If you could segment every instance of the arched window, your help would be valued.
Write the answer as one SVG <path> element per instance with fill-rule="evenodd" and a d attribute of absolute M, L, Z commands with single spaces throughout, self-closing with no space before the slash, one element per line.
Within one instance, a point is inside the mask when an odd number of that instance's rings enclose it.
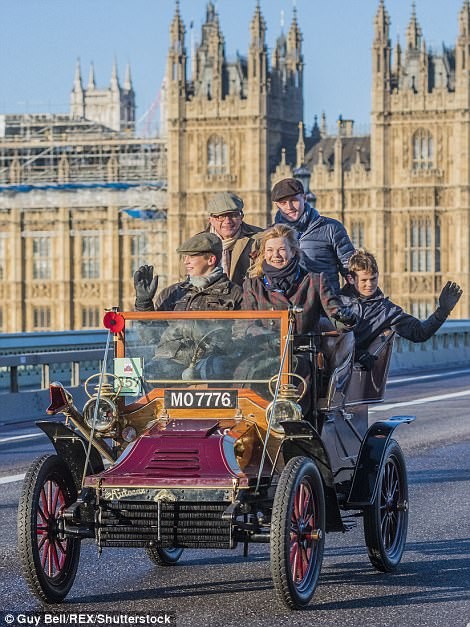
<path fill-rule="evenodd" d="M 208 140 L 207 151 L 207 171 L 209 175 L 218 174 L 226 174 L 228 170 L 227 157 L 227 145 L 224 139 L 219 136 L 213 136 Z"/>
<path fill-rule="evenodd" d="M 424 129 L 418 129 L 413 136 L 413 169 L 429 169 L 433 168 L 433 138 L 430 132 Z"/>

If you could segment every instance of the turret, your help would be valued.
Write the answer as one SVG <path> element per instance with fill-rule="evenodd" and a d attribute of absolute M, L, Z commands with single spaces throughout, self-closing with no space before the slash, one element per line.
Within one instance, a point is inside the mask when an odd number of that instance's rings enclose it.
<path fill-rule="evenodd" d="M 179 92 L 184 91 L 186 84 L 186 61 L 185 38 L 185 28 L 179 10 L 179 2 L 177 0 L 175 10 L 175 14 L 170 29 L 170 46 L 167 63 L 167 77 L 170 82 L 169 88 L 172 89 L 172 85 L 176 84 L 179 88 Z"/>
<path fill-rule="evenodd" d="M 80 59 L 77 59 L 73 87 L 71 93 L 70 99 L 71 107 L 71 116 L 74 118 L 81 118 L 85 117 L 84 92 L 82 84 L 81 69 Z"/>
<path fill-rule="evenodd" d="M 87 87 L 87 91 L 94 90 L 96 87 L 95 74 L 93 61 L 90 64 L 88 82 Z"/>
<path fill-rule="evenodd" d="M 296 8 L 294 8 L 292 22 L 287 37 L 287 71 L 293 83 L 297 87 L 302 88 L 303 76 L 303 59 L 301 47 L 302 41 L 302 35 L 297 20 L 297 13 Z"/>
<path fill-rule="evenodd" d="M 390 19 L 385 7 L 384 0 L 380 0 L 379 5 L 374 24 L 374 39 L 372 49 L 373 90 L 388 90 L 390 85 L 391 61 L 391 43 L 389 35 L 390 23 Z"/>
<path fill-rule="evenodd" d="M 456 46 L 456 89 L 467 97 L 469 88 L 470 54 L 470 4 L 469 0 L 465 0 L 459 15 L 459 33 Z"/>
<path fill-rule="evenodd" d="M 266 24 L 261 12 L 259 0 L 256 5 L 255 13 L 251 22 L 250 29 L 251 38 L 248 59 L 248 78 L 251 91 L 264 92 L 266 88 L 267 75 L 268 69 L 267 51 L 266 40 Z"/>

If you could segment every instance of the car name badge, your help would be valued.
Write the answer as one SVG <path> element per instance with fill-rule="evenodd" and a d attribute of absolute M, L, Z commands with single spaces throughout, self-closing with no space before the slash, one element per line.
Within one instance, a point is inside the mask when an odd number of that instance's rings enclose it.
<path fill-rule="evenodd" d="M 168 389 L 164 391 L 164 404 L 166 409 L 195 409 L 199 408 L 224 409 L 235 409 L 238 405 L 238 394 L 237 390 L 210 390 Z"/>

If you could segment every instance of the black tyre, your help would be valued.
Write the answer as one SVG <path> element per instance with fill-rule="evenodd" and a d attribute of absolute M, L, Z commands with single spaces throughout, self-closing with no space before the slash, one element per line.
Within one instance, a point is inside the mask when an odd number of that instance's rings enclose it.
<path fill-rule="evenodd" d="M 391 572 L 396 569 L 401 560 L 405 546 L 408 526 L 408 487 L 405 461 L 401 448 L 395 440 L 391 440 L 386 449 L 383 463 L 380 473 L 377 494 L 374 504 L 364 510 L 364 531 L 366 544 L 370 561 L 377 570 L 384 572 Z"/>
<path fill-rule="evenodd" d="M 322 478 L 315 463 L 306 457 L 295 457 L 288 462 L 281 475 L 274 499 L 271 524 L 271 571 L 276 593 L 284 605 L 291 609 L 301 609 L 307 605 L 315 592 L 322 564 L 325 534 L 325 502 Z"/>
<path fill-rule="evenodd" d="M 169 549 L 153 547 L 149 547 L 145 550 L 154 564 L 161 566 L 172 566 L 176 564 L 179 560 L 183 552 L 184 548 L 169 548 Z"/>
<path fill-rule="evenodd" d="M 46 455 L 36 460 L 27 472 L 23 485 L 18 510 L 18 542 L 20 559 L 24 575 L 31 590 L 39 599 L 48 603 L 60 603 L 69 591 L 75 578 L 80 556 L 80 540 L 67 538 L 62 539 L 58 532 L 58 523 L 62 510 L 76 500 L 76 489 L 69 468 L 61 458 L 56 455 Z"/>

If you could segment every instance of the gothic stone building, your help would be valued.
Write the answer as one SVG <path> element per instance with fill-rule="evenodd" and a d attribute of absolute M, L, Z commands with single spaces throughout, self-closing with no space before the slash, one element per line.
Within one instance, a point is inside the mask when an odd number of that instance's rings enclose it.
<path fill-rule="evenodd" d="M 463 0 L 456 45 L 437 51 L 427 49 L 414 9 L 403 46 L 392 49 L 389 34 L 389 18 L 383 0 L 379 0 L 372 46 L 372 111 L 370 136 L 355 136 L 352 121 L 340 120 L 335 136 L 328 135 L 324 122 L 306 137 L 303 130 L 303 79 L 302 38 L 295 12 L 286 36 L 282 33 L 268 58 L 265 23 L 258 3 L 250 25 L 251 40 L 247 56 L 228 60 L 217 13 L 212 2 L 208 4 L 199 44 L 188 59 L 184 25 L 177 5 L 172 23 L 163 101 L 166 112 L 166 137 L 140 139 L 134 135 L 135 101 L 129 69 L 121 86 L 114 66 L 108 89 L 97 89 L 93 69 L 84 88 L 78 66 L 68 115 L 0 115 L 0 332 L 75 329 L 99 326 L 104 306 L 133 307 L 132 272 L 143 262 L 154 264 L 161 278 L 160 287 L 179 278 L 178 259 L 173 252 L 183 239 L 205 227 L 207 199 L 213 192 L 230 189 L 244 197 L 247 220 L 263 226 L 271 222 L 270 185 L 283 175 L 309 176 L 320 212 L 344 221 L 356 245 L 364 245 L 378 256 L 384 292 L 417 315 L 424 316 L 433 309 L 442 284 L 449 278 L 458 281 L 465 290 L 454 317 L 470 317 L 470 3 Z"/>
<path fill-rule="evenodd" d="M 167 66 L 168 174 L 168 226 L 170 250 L 174 250 L 179 241 L 205 227 L 207 220 L 207 199 L 210 194 L 220 190 L 232 190 L 244 199 L 247 221 L 264 226 L 270 221 L 270 174 L 276 165 L 282 145 L 286 147 L 290 156 L 294 155 L 298 123 L 303 117 L 303 63 L 301 51 L 301 36 L 295 12 L 287 37 L 281 34 L 269 60 L 266 42 L 266 26 L 258 3 L 250 27 L 251 39 L 247 58 L 239 56 L 234 62 L 226 59 L 224 40 L 213 3 L 209 1 L 200 42 L 193 55 L 191 80 L 188 76 L 185 30 L 178 8 L 171 26 L 171 40 Z M 169 275 L 177 278 L 177 266 L 172 264 Z"/>
<path fill-rule="evenodd" d="M 407 30 L 404 48 L 397 43 L 393 51 L 389 34 L 390 20 L 384 2 L 380 0 L 376 14 L 372 50 L 372 108 L 370 136 L 354 136 L 352 121 L 340 120 L 336 136 L 327 136 L 324 126 L 315 126 L 311 137 L 306 138 L 306 154 L 300 140 L 296 166 L 307 166 L 311 174 L 310 189 L 315 192 L 317 205 L 321 212 L 344 222 L 356 246 L 364 246 L 377 256 L 381 272 L 381 284 L 387 294 L 417 316 L 424 317 L 434 309 L 442 285 L 449 279 L 457 281 L 464 289 L 463 297 L 454 312 L 454 317 L 470 318 L 470 3 L 465 0 L 458 19 L 459 32 L 455 47 L 444 47 L 439 51 L 428 50 L 414 8 Z M 281 160 L 273 179 L 292 173 L 294 169 Z"/>

